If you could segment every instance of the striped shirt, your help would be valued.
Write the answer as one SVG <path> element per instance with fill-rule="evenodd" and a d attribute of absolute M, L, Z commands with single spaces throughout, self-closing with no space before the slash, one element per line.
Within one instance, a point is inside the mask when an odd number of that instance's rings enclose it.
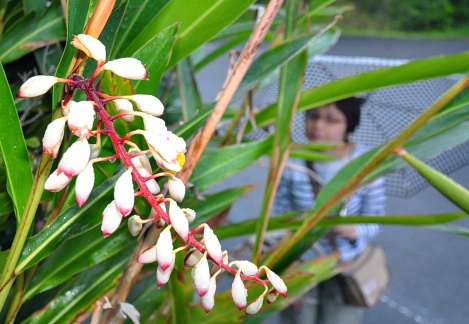
<path fill-rule="evenodd" d="M 306 171 L 298 169 L 306 166 L 305 160 L 297 159 L 289 159 L 288 164 L 293 166 L 293 168 L 286 168 L 282 176 L 276 195 L 272 211 L 272 215 L 281 215 L 290 211 L 304 211 L 312 209 L 314 205 L 314 196 L 310 177 Z M 352 195 L 345 208 L 347 215 L 384 215 L 386 200 L 384 178 L 379 178 L 358 191 Z M 359 237 L 355 242 L 340 237 L 336 238 L 336 244 L 338 249 L 341 253 L 341 260 L 346 261 L 351 259 L 363 251 L 368 241 L 376 235 L 379 231 L 379 225 L 375 224 L 357 224 Z M 329 162 L 317 162 L 314 164 L 317 174 L 326 181 L 330 180 L 336 172 L 351 160 L 366 152 L 365 148 L 357 146 L 349 156 L 342 159 Z M 327 253 L 333 251 L 330 245 L 324 238 L 321 242 Z"/>

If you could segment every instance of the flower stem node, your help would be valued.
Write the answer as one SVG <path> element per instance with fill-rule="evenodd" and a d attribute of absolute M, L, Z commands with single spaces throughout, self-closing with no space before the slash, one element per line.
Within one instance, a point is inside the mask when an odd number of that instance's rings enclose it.
<path fill-rule="evenodd" d="M 30 78 L 24 83 L 22 85 L 17 93 L 17 97 L 22 98 L 27 98 L 39 96 L 46 93 L 51 87 L 59 81 L 57 77 L 53 76 L 37 75 L 39 76 L 34 76 Z"/>
<path fill-rule="evenodd" d="M 137 59 L 133 58 L 121 58 L 114 60 L 110 61 L 104 64 L 103 69 L 110 71 L 119 76 L 127 79 L 138 80 L 148 80 L 148 73 L 141 61 Z"/>
<path fill-rule="evenodd" d="M 58 174 L 63 173 L 69 177 L 75 176 L 84 170 L 88 163 L 90 156 L 90 148 L 88 142 L 86 138 L 80 138 L 71 145 L 63 155 L 59 163 L 57 170 Z"/>
<path fill-rule="evenodd" d="M 129 215 L 133 209 L 135 196 L 134 197 L 133 181 L 131 173 L 133 168 L 129 167 L 118 179 L 114 188 L 114 199 L 116 203 L 117 207 L 122 215 L 125 216 Z"/>
<path fill-rule="evenodd" d="M 65 123 L 68 117 L 63 117 L 53 120 L 47 127 L 42 141 L 43 143 L 43 154 L 52 154 L 55 159 L 58 154 L 60 146 L 63 140 Z"/>
<path fill-rule="evenodd" d="M 110 235 L 116 231 L 120 224 L 123 216 L 122 215 L 118 209 L 116 204 L 114 200 L 113 200 L 104 210 L 102 215 L 103 219 L 101 227 L 104 237 L 106 237 Z"/>
<path fill-rule="evenodd" d="M 76 181 L 75 190 L 77 203 L 80 208 L 87 200 L 93 188 L 95 180 L 95 177 L 92 163 L 88 163 L 84 170 L 78 174 Z"/>
<path fill-rule="evenodd" d="M 75 48 L 82 51 L 89 57 L 94 59 L 99 62 L 104 62 L 106 59 L 106 49 L 104 45 L 97 39 L 89 35 L 85 34 L 80 34 L 75 36 L 71 43 Z"/>

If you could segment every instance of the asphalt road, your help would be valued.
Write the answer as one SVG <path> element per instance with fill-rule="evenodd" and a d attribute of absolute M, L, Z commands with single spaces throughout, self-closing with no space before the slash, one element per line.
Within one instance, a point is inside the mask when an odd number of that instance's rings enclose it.
<path fill-rule="evenodd" d="M 424 228 L 397 226 L 385 226 L 376 241 L 384 246 L 388 254 L 392 275 L 392 283 L 378 305 L 365 313 L 365 324 L 384 323 L 469 323 L 469 310 L 467 303 L 469 296 L 469 282 L 466 278 L 469 261 L 466 250 L 469 246 L 469 238 L 440 232 Z M 404 40 L 356 37 L 343 37 L 327 54 L 333 55 L 412 59 L 444 54 L 458 53 L 469 49 L 469 40 L 428 40 L 422 41 L 411 39 Z M 235 204 L 228 217 L 233 221 L 256 217 L 259 212 L 264 183 L 267 176 L 266 169 L 254 166 L 225 181 L 214 190 L 244 184 L 257 184 L 257 188 L 252 193 Z M 388 197 L 387 214 L 427 214 L 459 210 L 432 188 L 428 187 L 409 199 Z M 224 57 L 199 72 L 197 78 L 204 100 L 213 100 L 221 86 L 225 77 L 227 61 Z M 469 189 L 469 166 L 448 175 Z M 458 222 L 459 225 L 469 226 L 469 218 Z M 274 318 L 271 323 L 279 322 Z"/>

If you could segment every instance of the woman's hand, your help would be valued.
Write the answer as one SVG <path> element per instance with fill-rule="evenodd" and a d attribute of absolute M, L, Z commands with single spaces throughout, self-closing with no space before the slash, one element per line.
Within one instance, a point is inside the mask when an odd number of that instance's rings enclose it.
<path fill-rule="evenodd" d="M 338 236 L 343 237 L 350 240 L 355 240 L 359 238 L 359 233 L 358 229 L 356 225 L 339 225 L 341 226 L 336 226 L 331 229 L 331 233 L 334 235 Z"/>

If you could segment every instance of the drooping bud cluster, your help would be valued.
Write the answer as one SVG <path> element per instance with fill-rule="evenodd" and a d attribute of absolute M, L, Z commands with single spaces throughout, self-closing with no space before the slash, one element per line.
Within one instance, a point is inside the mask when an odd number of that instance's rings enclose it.
<path fill-rule="evenodd" d="M 133 58 L 123 58 L 106 62 L 106 49 L 100 41 L 88 35 L 76 35 L 72 42 L 73 46 L 98 62 L 96 70 L 89 79 L 74 75 L 67 79 L 48 76 L 33 76 L 21 86 L 17 97 L 31 97 L 43 94 L 59 81 L 71 86 L 62 104 L 63 117 L 56 119 L 48 125 L 43 140 L 43 153 L 57 157 L 64 137 L 65 124 L 75 137 L 73 142 L 63 154 L 56 170 L 51 173 L 45 184 L 45 189 L 53 192 L 62 191 L 76 175 L 75 189 L 77 204 L 81 206 L 86 203 L 93 188 L 95 180 L 93 164 L 119 158 L 124 168 L 114 187 L 114 198 L 103 211 L 101 229 L 105 237 L 117 230 L 123 218 L 133 214 L 135 195 L 143 196 L 153 208 L 146 220 L 135 214 L 128 218 L 128 228 L 132 236 L 138 236 L 145 223 L 153 222 L 161 231 L 155 244 L 142 251 L 136 262 L 141 263 L 159 262 L 156 274 L 158 288 L 167 283 L 174 268 L 176 253 L 192 247 L 185 257 L 185 266 L 192 267 L 192 280 L 206 312 L 214 308 L 217 276 L 224 271 L 230 271 L 234 276 L 232 291 L 233 301 L 240 310 L 246 307 L 248 293 L 244 285 L 244 280 L 251 280 L 263 285 L 266 289 L 246 309 L 246 313 L 253 314 L 259 312 L 266 294 L 268 302 L 274 301 L 278 294 L 286 296 L 287 288 L 280 277 L 264 266 L 259 268 L 251 262 L 240 260 L 228 263 L 228 253 L 222 249 L 219 241 L 213 230 L 205 223 L 190 232 L 189 225 L 197 215 L 194 210 L 177 206 L 185 197 L 185 185 L 177 176 L 185 161 L 186 144 L 184 140 L 168 130 L 163 120 L 157 117 L 163 115 L 164 107 L 159 98 L 149 95 L 111 96 L 97 92 L 94 85 L 95 77 L 105 69 L 127 79 L 143 80 L 148 78 L 148 73 L 141 62 Z M 136 130 L 124 135 L 116 133 L 113 122 L 119 118 L 128 123 L 132 123 L 135 117 L 143 118 L 144 130 Z M 113 156 L 99 157 L 102 133 L 109 136 L 116 152 Z M 71 100 L 76 88 L 85 92 L 88 100 L 77 102 Z M 160 194 L 160 186 L 155 179 L 165 177 L 169 198 Z M 143 135 L 147 148 L 141 148 L 129 139 L 136 135 Z M 112 117 L 103 106 L 112 101 L 118 114 Z M 173 242 L 175 233 L 186 243 L 183 247 L 174 249 Z M 156 174 L 146 154 L 151 154 L 159 170 Z M 203 228 L 203 239 L 199 241 L 193 235 Z M 263 268 L 268 279 L 260 279 L 260 273 Z M 95 144 L 87 142 L 96 137 Z M 269 281 L 273 288 L 268 291 Z"/>

